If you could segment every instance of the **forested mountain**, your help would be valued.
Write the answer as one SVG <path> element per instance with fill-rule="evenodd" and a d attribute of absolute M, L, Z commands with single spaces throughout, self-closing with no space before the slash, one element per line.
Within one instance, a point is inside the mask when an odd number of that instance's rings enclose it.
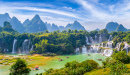
<path fill-rule="evenodd" d="M 78 21 L 74 21 L 74 23 L 72 24 L 68 24 L 65 28 L 65 30 L 71 29 L 72 30 L 76 30 L 74 29 L 81 30 L 85 30 L 85 29 Z"/>
<path fill-rule="evenodd" d="M 101 29 L 98 28 L 94 30 L 98 31 Z"/>
<path fill-rule="evenodd" d="M 46 22 L 45 23 L 45 24 L 47 28 L 47 29 L 49 32 L 51 28 L 51 24 Z"/>
<path fill-rule="evenodd" d="M 60 31 L 64 30 L 65 27 L 63 26 L 59 26 L 59 29 Z"/>
<path fill-rule="evenodd" d="M 7 21 L 9 22 L 11 19 L 11 18 L 8 13 L 4 13 L 6 14 L 0 14 L 0 26 L 3 26 L 4 22 Z"/>
<path fill-rule="evenodd" d="M 33 19 L 27 24 L 26 29 L 25 31 L 31 33 L 42 32 L 47 30 L 47 28 L 45 24 L 41 19 L 39 16 L 40 15 L 35 15 Z"/>
<path fill-rule="evenodd" d="M 30 20 L 28 19 L 27 19 L 23 22 L 23 26 L 25 26 L 26 27 Z"/>
<path fill-rule="evenodd" d="M 121 31 L 126 32 L 127 30 L 121 23 L 120 25 L 116 22 L 109 22 L 108 24 L 107 22 L 106 28 L 109 32 L 110 33 L 113 31 L 118 31 L 116 32 Z"/>
<path fill-rule="evenodd" d="M 14 30 L 9 22 L 5 21 L 4 24 L 4 26 L 2 28 L 0 25 L 0 32 L 4 32 L 5 30 L 5 32 L 14 33 L 19 33 L 15 30 Z"/>
<path fill-rule="evenodd" d="M 3 23 L 6 21 L 10 22 L 11 26 L 12 24 L 12 28 L 13 28 L 19 32 L 22 33 L 26 32 L 29 33 L 43 32 L 47 30 L 51 32 L 54 31 L 61 30 L 59 31 L 71 29 L 72 30 L 76 30 L 74 29 L 79 30 L 85 30 L 85 29 L 78 21 L 74 21 L 74 23 L 70 24 L 69 23 L 66 27 L 62 26 L 58 26 L 53 23 L 51 26 L 51 24 L 46 22 L 44 23 L 41 19 L 38 14 L 36 15 L 35 16 L 32 20 L 27 19 L 22 23 L 15 17 L 13 17 L 11 18 L 8 13 L 4 13 L 6 14 L 0 14 L 0 26 L 3 26 Z"/>
<path fill-rule="evenodd" d="M 108 24 L 107 22 L 106 29 L 110 32 L 117 30 L 116 29 L 119 25 L 117 22 L 109 22 Z"/>
<path fill-rule="evenodd" d="M 126 32 L 127 30 L 121 23 L 116 29 L 117 32 L 122 31 L 122 32 Z"/>
<path fill-rule="evenodd" d="M 49 31 L 51 32 L 59 30 L 58 26 L 53 23 Z"/>
<path fill-rule="evenodd" d="M 10 24 L 11 24 L 13 29 L 17 30 L 18 32 L 23 33 L 25 28 L 24 27 L 20 21 L 15 17 L 13 17 L 10 22 Z"/>

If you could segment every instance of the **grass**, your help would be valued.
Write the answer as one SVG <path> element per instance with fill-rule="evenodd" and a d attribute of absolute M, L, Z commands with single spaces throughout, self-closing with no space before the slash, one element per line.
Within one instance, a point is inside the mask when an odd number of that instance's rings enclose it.
<path fill-rule="evenodd" d="M 32 68 L 36 66 L 36 65 L 41 66 L 47 65 L 45 64 L 47 63 L 45 62 L 50 61 L 58 58 L 54 57 L 47 57 L 36 54 L 34 55 L 29 56 L 31 55 L 29 55 L 16 57 L 10 56 L 4 56 L 0 55 L 0 60 L 1 58 L 0 63 L 2 65 L 9 65 L 15 62 L 17 58 L 21 58 L 26 60 L 28 65 L 28 67 Z"/>
<path fill-rule="evenodd" d="M 86 73 L 83 75 L 109 75 L 110 71 L 110 69 L 108 68 L 104 68 L 106 69 L 96 69 Z"/>

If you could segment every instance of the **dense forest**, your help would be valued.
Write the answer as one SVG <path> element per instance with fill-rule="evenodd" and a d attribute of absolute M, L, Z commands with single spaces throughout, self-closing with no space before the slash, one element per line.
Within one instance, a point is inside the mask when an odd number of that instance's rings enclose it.
<path fill-rule="evenodd" d="M 91 36 L 94 40 L 96 34 L 99 38 L 99 36 L 102 35 L 102 41 L 108 41 L 109 35 L 112 35 L 113 39 L 113 46 L 117 46 L 115 45 L 118 44 L 116 43 L 125 41 L 130 44 L 130 38 L 129 40 L 130 34 L 130 32 L 129 31 L 125 32 L 115 32 L 107 33 L 109 32 L 105 29 L 104 29 L 97 31 L 96 30 L 88 32 L 89 31 L 83 30 L 79 30 L 79 31 L 75 29 L 76 30 L 72 30 L 68 29 L 68 31 L 64 30 L 60 32 L 59 30 L 53 32 L 49 32 L 47 29 L 45 32 L 33 33 L 25 33 L 21 34 L 17 32 L 17 31 L 13 29 L 9 22 L 4 22 L 4 27 L 0 27 L 0 53 L 8 53 L 12 52 L 13 42 L 14 39 L 18 39 L 17 46 L 16 50 L 22 49 L 22 44 L 25 39 L 29 39 L 31 41 L 31 45 L 34 45 L 34 50 L 29 53 L 37 53 L 39 54 L 49 52 L 59 54 L 67 54 L 74 53 L 74 50 L 78 47 L 82 47 L 83 45 L 87 45 L 86 42 L 86 36 Z"/>
<path fill-rule="evenodd" d="M 59 54 L 64 54 L 62 53 L 67 54 L 74 53 L 74 49 L 77 47 L 81 47 L 82 45 L 86 45 L 86 36 L 90 36 L 94 38 L 95 35 L 99 36 L 101 33 L 104 38 L 108 38 L 109 36 L 108 31 L 105 29 L 98 31 L 93 31 L 89 32 L 85 30 L 72 30 L 68 29 L 68 31 L 64 30 L 61 33 L 59 30 L 52 32 L 47 31 L 43 32 L 35 33 L 25 33 L 21 34 L 14 30 L 10 24 L 9 22 L 5 22 L 4 25 L 4 27 L 1 27 L 0 38 L 0 52 L 3 53 L 8 52 L 12 52 L 13 42 L 14 39 L 17 39 L 18 40 L 17 44 L 17 48 L 16 48 L 17 50 L 22 49 L 22 44 L 25 39 L 29 39 L 30 40 L 32 45 L 36 45 L 34 46 L 34 50 L 30 53 L 44 53 L 49 52 Z M 108 39 L 103 39 L 106 40 Z"/>

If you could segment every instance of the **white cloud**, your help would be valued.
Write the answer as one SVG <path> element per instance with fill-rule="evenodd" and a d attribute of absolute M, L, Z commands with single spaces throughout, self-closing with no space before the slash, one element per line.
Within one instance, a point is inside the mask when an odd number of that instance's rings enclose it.
<path fill-rule="evenodd" d="M 47 4 L 37 3 L 39 4 L 31 3 L 1 3 L 0 1 L 1 6 L 0 11 L 0 15 L 2 12 L 2 14 L 7 12 L 8 13 L 12 16 L 11 17 L 15 16 L 22 22 L 26 19 L 28 18 L 31 19 L 33 18 L 35 14 L 39 14 L 44 22 L 54 23 L 58 25 L 66 26 L 68 23 L 72 23 L 74 20 L 78 20 L 85 28 L 89 30 L 93 30 L 97 28 L 103 29 L 104 28 L 105 28 L 107 22 L 114 21 L 120 23 L 118 24 L 123 24 L 125 27 L 130 28 L 130 20 L 129 22 L 130 14 L 130 2 L 129 0 L 125 0 L 125 1 L 121 3 L 117 3 L 113 5 L 108 5 L 98 3 L 98 0 L 75 0 L 76 3 L 80 5 L 80 7 L 74 9 L 71 7 L 66 7 L 68 6 L 59 7 L 51 4 Z M 27 13 L 20 12 L 23 11 L 31 11 Z"/>

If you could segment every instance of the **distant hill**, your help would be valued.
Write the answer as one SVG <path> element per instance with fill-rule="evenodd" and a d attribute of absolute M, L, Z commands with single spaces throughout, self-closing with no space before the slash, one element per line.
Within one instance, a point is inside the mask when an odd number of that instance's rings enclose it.
<path fill-rule="evenodd" d="M 68 24 L 65 28 L 65 30 L 71 29 L 72 30 L 76 30 L 74 29 L 81 30 L 85 30 L 85 29 L 78 21 L 74 21 L 74 23 L 72 24 Z"/>
<path fill-rule="evenodd" d="M 101 29 L 98 28 L 94 30 L 98 31 Z"/>
<path fill-rule="evenodd" d="M 45 23 L 45 24 L 47 28 L 47 29 L 49 32 L 51 28 L 51 24 L 46 22 Z"/>
<path fill-rule="evenodd" d="M 59 26 L 59 30 L 62 31 L 63 31 L 65 27 L 63 26 Z"/>
<path fill-rule="evenodd" d="M 116 28 L 116 31 L 120 32 L 118 31 L 126 32 L 128 30 L 121 24 Z"/>
<path fill-rule="evenodd" d="M 70 24 L 69 23 L 66 27 L 62 26 L 58 26 L 53 23 L 51 26 L 51 24 L 46 22 L 44 23 L 41 19 L 38 14 L 34 16 L 32 20 L 27 19 L 22 23 L 15 17 L 13 17 L 11 18 L 8 13 L 4 13 L 6 14 L 0 14 L 0 26 L 3 27 L 3 23 L 6 21 L 10 22 L 10 24 L 11 24 L 13 29 L 17 30 L 18 32 L 22 33 L 26 32 L 31 33 L 43 32 L 47 30 L 50 32 L 60 30 L 60 31 L 65 30 L 71 29 L 72 30 L 76 30 L 74 29 L 81 30 L 85 30 L 85 29 L 78 21 L 74 21 L 74 23 Z"/>
<path fill-rule="evenodd" d="M 29 22 L 26 27 L 25 31 L 30 33 L 34 33 L 46 31 L 47 29 L 46 25 L 45 24 L 41 19 L 39 16 L 40 15 L 35 15 L 33 19 L 30 21 Z"/>
<path fill-rule="evenodd" d="M 49 31 L 51 32 L 59 30 L 58 26 L 53 23 Z"/>
<path fill-rule="evenodd" d="M 10 23 L 10 22 L 5 21 L 4 24 L 4 26 L 2 28 L 0 25 L 0 32 L 5 31 L 7 32 L 18 33 L 17 31 L 13 29 Z"/>
<path fill-rule="evenodd" d="M 4 22 L 7 21 L 9 22 L 11 19 L 11 18 L 8 13 L 4 13 L 6 14 L 0 14 L 0 26 L 3 26 Z"/>
<path fill-rule="evenodd" d="M 24 27 L 20 21 L 15 17 L 13 17 L 10 22 L 10 24 L 11 24 L 13 29 L 17 30 L 18 32 L 23 33 L 25 28 Z"/>
<path fill-rule="evenodd" d="M 107 23 L 105 30 L 106 29 L 110 32 L 117 30 L 115 29 L 120 25 L 116 22 L 111 22 Z"/>
<path fill-rule="evenodd" d="M 25 28 L 28 24 L 30 20 L 28 19 L 27 19 L 23 22 L 23 26 L 25 26 Z"/>
<path fill-rule="evenodd" d="M 108 24 L 107 22 L 106 28 L 109 32 L 109 33 L 113 31 L 118 31 L 116 32 L 120 31 L 125 32 L 129 30 L 127 29 L 121 24 L 120 25 L 116 22 L 109 22 Z"/>

